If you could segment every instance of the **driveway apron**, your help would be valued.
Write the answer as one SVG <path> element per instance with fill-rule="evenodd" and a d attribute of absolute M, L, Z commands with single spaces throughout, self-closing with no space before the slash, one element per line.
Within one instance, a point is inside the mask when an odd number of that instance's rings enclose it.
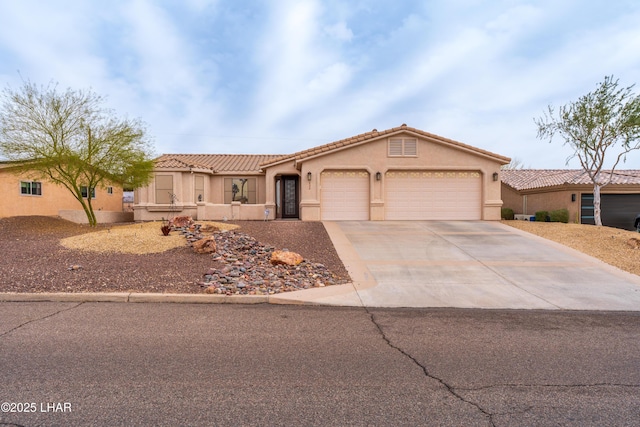
<path fill-rule="evenodd" d="M 342 305 L 360 305 L 374 307 L 433 307 L 541 309 L 600 310 L 640 311 L 640 277 L 622 271 L 569 248 L 507 226 L 498 222 L 474 221 L 352 221 L 348 222 L 326 222 L 325 226 L 353 280 L 353 284 L 326 288 L 302 297 L 292 296 L 301 302 Z"/>

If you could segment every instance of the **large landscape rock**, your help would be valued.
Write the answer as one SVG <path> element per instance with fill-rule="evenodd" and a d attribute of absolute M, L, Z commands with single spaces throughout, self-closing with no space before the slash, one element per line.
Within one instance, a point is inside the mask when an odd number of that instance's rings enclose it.
<path fill-rule="evenodd" d="M 214 236 L 208 236 L 196 241 L 192 243 L 193 248 L 196 253 L 204 254 L 208 254 L 215 253 L 217 249 L 215 240 Z"/>
<path fill-rule="evenodd" d="M 270 262 L 274 265 L 282 264 L 286 265 L 295 266 L 299 264 L 303 261 L 303 257 L 295 252 L 277 250 L 272 253 Z"/>
<path fill-rule="evenodd" d="M 169 220 L 169 225 L 174 227 L 176 228 L 189 227 L 193 225 L 194 221 L 191 216 L 178 216 Z"/>
<path fill-rule="evenodd" d="M 250 236 L 239 231 L 216 231 L 213 236 L 216 240 L 216 252 L 212 256 L 212 266 L 196 284 L 203 288 L 203 292 L 210 294 L 237 295 L 270 295 L 279 293 L 332 285 L 339 283 L 346 283 L 347 281 L 336 276 L 323 265 L 305 260 L 297 253 L 286 251 L 276 251 L 274 247 L 262 244 Z M 270 261 L 274 252 L 280 252 L 286 254 L 283 259 L 289 259 L 298 264 L 292 265 L 282 263 L 274 264 Z M 200 240 L 202 235 L 186 233 L 187 240 L 193 245 L 191 239 Z M 277 259 L 282 258 L 276 254 Z"/>

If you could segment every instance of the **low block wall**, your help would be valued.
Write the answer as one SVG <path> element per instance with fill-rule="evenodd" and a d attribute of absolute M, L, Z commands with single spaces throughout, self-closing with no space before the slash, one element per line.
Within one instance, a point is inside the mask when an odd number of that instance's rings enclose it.
<path fill-rule="evenodd" d="M 94 211 L 96 217 L 97 223 L 101 224 L 104 223 L 109 223 L 134 222 L 134 216 L 133 212 L 102 211 Z M 57 213 L 62 219 L 81 224 L 88 224 L 88 220 L 86 214 L 83 210 L 61 210 Z"/>

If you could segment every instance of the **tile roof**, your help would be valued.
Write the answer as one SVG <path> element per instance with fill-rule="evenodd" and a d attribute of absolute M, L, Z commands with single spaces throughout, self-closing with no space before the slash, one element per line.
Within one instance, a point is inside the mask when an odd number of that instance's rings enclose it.
<path fill-rule="evenodd" d="M 215 173 L 244 172 L 242 173 L 259 172 L 261 168 L 260 165 L 273 159 L 281 157 L 283 155 L 256 155 L 240 154 L 236 155 L 230 154 L 164 154 L 156 159 L 156 169 L 188 169 L 192 168 L 203 169 L 208 169 Z"/>
<path fill-rule="evenodd" d="M 302 160 L 345 147 L 404 132 L 409 132 L 422 137 L 442 142 L 448 145 L 453 146 L 502 161 L 506 164 L 511 160 L 507 157 L 502 156 L 449 139 L 404 125 L 382 131 L 373 130 L 369 132 L 294 153 L 285 155 L 239 155 L 217 154 L 164 154 L 156 159 L 156 169 L 188 169 L 193 168 L 211 170 L 215 173 L 248 172 L 258 172 L 265 167 L 293 160 Z"/>
<path fill-rule="evenodd" d="M 501 177 L 502 182 L 518 191 L 559 186 L 564 185 L 592 185 L 592 181 L 584 170 L 580 169 L 560 169 L 550 170 L 528 169 L 521 169 L 517 170 L 501 170 Z M 640 185 L 640 170 L 615 170 L 612 177 L 611 185 Z M 607 178 L 611 171 L 604 171 Z"/>
<path fill-rule="evenodd" d="M 276 158 L 262 164 L 262 166 L 267 166 L 292 160 L 301 160 L 344 147 L 365 142 L 374 139 L 389 135 L 390 136 L 402 132 L 409 132 L 427 138 L 438 141 L 486 156 L 500 160 L 507 164 L 510 160 L 509 158 L 474 147 L 465 144 L 417 129 L 408 126 L 404 124 L 400 126 L 382 131 L 373 130 L 369 132 L 323 145 Z"/>

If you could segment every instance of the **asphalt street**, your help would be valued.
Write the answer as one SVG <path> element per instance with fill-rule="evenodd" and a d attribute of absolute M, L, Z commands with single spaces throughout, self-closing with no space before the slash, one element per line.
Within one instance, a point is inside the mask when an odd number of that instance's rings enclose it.
<path fill-rule="evenodd" d="M 640 313 L 438 309 L 409 309 L 257 305 L 75 303 L 12 303 L 0 303 L 0 425 L 40 426 L 129 425 L 460 425 L 468 426 L 595 425 L 636 425 L 640 417 Z"/>

